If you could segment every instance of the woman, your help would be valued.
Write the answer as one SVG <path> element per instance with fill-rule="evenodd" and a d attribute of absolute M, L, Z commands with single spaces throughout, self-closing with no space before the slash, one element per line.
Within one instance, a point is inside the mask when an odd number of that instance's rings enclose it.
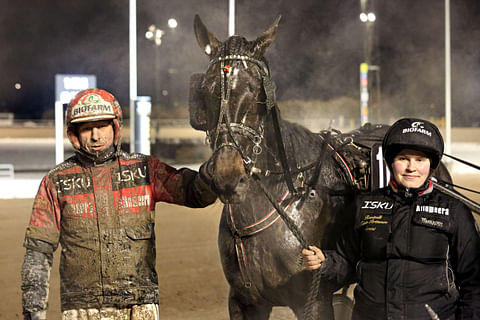
<path fill-rule="evenodd" d="M 471 212 L 464 204 L 434 188 L 432 180 L 433 171 L 437 168 L 443 154 L 443 139 L 437 127 L 426 120 L 405 118 L 394 123 L 386 134 L 383 143 L 384 158 L 391 172 L 391 177 L 388 187 L 360 195 L 356 198 L 356 209 L 352 229 L 346 230 L 340 238 L 335 251 L 323 251 L 314 246 L 302 251 L 305 267 L 309 270 L 319 269 L 324 277 L 343 284 L 356 282 L 353 319 L 480 319 L 480 238 Z"/>

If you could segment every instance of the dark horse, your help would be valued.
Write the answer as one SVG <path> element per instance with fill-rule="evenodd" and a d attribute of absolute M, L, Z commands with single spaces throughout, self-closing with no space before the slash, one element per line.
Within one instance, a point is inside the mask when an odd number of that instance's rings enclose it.
<path fill-rule="evenodd" d="M 301 257 L 302 244 L 294 229 L 300 230 L 305 243 L 327 249 L 333 247 L 335 236 L 351 217 L 354 191 L 369 188 L 369 174 L 370 148 L 354 142 L 358 137 L 370 134 L 378 142 L 385 132 L 385 126 L 373 126 L 348 134 L 326 131 L 316 135 L 300 125 L 281 120 L 275 101 L 275 89 L 264 54 L 269 45 L 274 41 L 279 19 L 253 42 L 239 36 L 233 36 L 221 43 L 196 16 L 194 26 L 197 41 L 211 61 L 206 73 L 192 75 L 190 98 L 190 123 L 196 129 L 205 131 L 213 154 L 210 168 L 215 189 L 224 205 L 219 230 L 219 249 L 225 277 L 230 285 L 229 308 L 230 319 L 268 319 L 273 306 L 289 306 L 299 319 L 303 319 L 305 305 L 312 281 L 312 273 L 304 270 Z M 338 285 L 322 281 L 311 308 L 317 319 L 333 319 L 332 294 Z M 278 215 L 282 210 L 288 217 Z"/>

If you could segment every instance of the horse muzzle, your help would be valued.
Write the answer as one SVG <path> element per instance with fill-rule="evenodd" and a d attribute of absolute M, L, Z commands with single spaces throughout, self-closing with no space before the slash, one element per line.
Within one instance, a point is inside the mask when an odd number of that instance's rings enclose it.
<path fill-rule="evenodd" d="M 214 155 L 213 182 L 215 191 L 223 203 L 238 203 L 244 201 L 247 193 L 248 177 L 245 171 L 244 163 L 240 154 L 236 149 L 227 147 L 218 150 Z"/>

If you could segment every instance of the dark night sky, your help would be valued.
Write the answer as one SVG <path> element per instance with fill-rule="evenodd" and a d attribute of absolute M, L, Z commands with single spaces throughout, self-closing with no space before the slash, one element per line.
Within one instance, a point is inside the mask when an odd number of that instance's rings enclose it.
<path fill-rule="evenodd" d="M 128 0 L 79 1 L 57 0 L 30 0 L 14 1 L 0 0 L 0 66 L 2 73 L 0 80 L 0 111 L 15 112 L 17 118 L 37 119 L 52 112 L 54 101 L 54 74 L 59 73 L 97 74 L 97 86 L 113 91 L 123 106 L 128 106 Z M 358 99 L 358 67 L 363 58 L 364 25 L 359 21 L 360 0 L 312 0 L 292 1 L 288 0 L 268 1 L 237 0 L 236 13 L 236 32 L 252 40 L 268 27 L 278 15 L 282 15 L 276 41 L 267 53 L 274 79 L 277 83 L 279 99 L 316 99 L 327 100 L 345 96 Z M 399 114 L 410 115 L 425 109 L 434 116 L 442 115 L 444 106 L 444 0 L 412 0 L 392 1 L 368 0 L 377 15 L 374 31 L 373 63 L 381 67 L 382 106 Z M 173 68 L 179 71 L 169 78 L 176 90 L 172 90 L 182 106 L 186 106 L 188 81 L 191 73 L 204 71 L 208 60 L 198 47 L 193 34 L 193 18 L 196 13 L 221 41 L 227 37 L 228 0 L 137 0 L 138 24 L 138 94 L 154 96 L 155 70 L 159 72 L 162 86 L 167 76 L 167 70 Z M 480 122 L 480 54 L 478 47 L 480 36 L 480 1 L 452 1 L 452 101 L 456 116 L 453 120 L 463 125 Z M 166 30 L 162 45 L 158 48 L 144 38 L 144 33 L 150 24 L 155 24 Z M 165 25 L 169 17 L 175 17 L 180 24 L 173 34 Z M 14 88 L 15 82 L 23 83 L 21 91 Z"/>

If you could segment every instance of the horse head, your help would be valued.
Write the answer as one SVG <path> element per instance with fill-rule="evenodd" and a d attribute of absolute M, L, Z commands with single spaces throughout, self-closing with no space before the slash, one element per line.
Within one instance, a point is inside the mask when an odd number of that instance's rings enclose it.
<path fill-rule="evenodd" d="M 274 40 L 280 17 L 274 23 L 271 27 L 253 41 L 249 41 L 243 37 L 235 35 L 230 37 L 225 42 L 220 42 L 205 26 L 197 14 L 194 21 L 194 28 L 197 41 L 204 53 L 209 57 L 210 63 L 205 74 L 194 74 L 191 79 L 189 100 L 190 122 L 194 129 L 206 131 L 207 141 L 213 151 L 212 160 L 212 168 L 214 187 L 223 203 L 232 203 L 244 200 L 249 181 L 248 176 L 263 151 L 264 129 L 265 120 L 269 110 L 275 105 L 275 87 L 271 80 L 267 63 L 263 56 L 266 50 Z"/>

